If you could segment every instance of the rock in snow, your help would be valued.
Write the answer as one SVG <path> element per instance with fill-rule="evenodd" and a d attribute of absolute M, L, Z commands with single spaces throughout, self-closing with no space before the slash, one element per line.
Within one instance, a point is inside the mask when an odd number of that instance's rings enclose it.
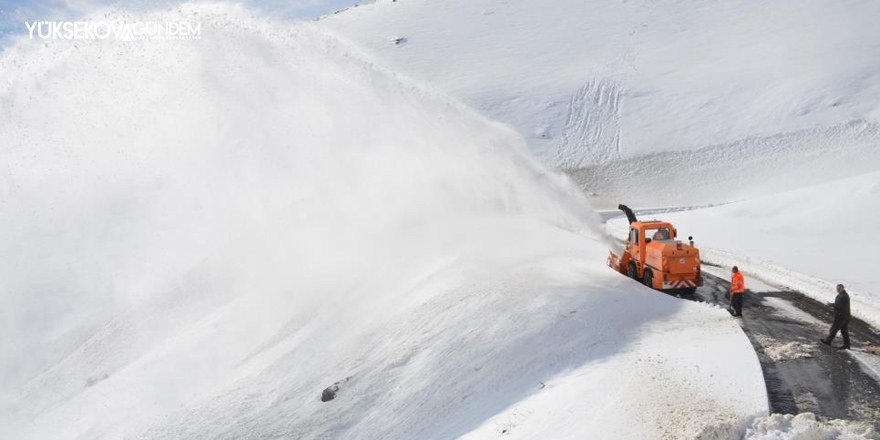
<path fill-rule="evenodd" d="M 338 381 L 332 385 L 326 388 L 322 391 L 321 398 L 321 402 L 328 402 L 336 398 L 342 384 L 348 382 L 351 377 Z"/>

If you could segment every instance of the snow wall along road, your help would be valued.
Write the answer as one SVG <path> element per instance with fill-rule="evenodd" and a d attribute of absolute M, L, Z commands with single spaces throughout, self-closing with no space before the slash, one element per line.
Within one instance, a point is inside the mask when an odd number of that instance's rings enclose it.
<path fill-rule="evenodd" d="M 250 375 L 271 362 L 252 357 L 273 350 L 290 333 L 327 342 L 326 352 L 344 352 L 353 332 L 362 332 L 450 285 L 470 282 L 457 270 L 444 270 L 459 258 L 492 260 L 486 253 L 498 243 L 511 243 L 503 252 L 512 253 L 561 229 L 583 232 L 591 213 L 569 181 L 546 172 L 524 152 L 524 142 L 506 127 L 489 122 L 458 104 L 375 67 L 342 42 L 311 25 L 275 26 L 230 7 L 202 6 L 146 17 L 112 12 L 109 21 L 185 20 L 202 22 L 202 39 L 181 41 L 19 41 L 0 58 L 0 122 L 2 165 L 0 169 L 0 294 L 2 298 L 0 393 L 15 421 L 1 421 L 7 428 L 47 413 L 61 420 L 71 400 L 116 378 L 134 364 L 150 365 L 140 382 L 129 377 L 114 410 L 134 419 L 195 400 L 234 380 L 244 364 Z M 94 407 L 96 420 L 60 424 L 43 439 L 99 433 L 114 417 Z M 107 396 L 79 402 L 109 402 Z"/>

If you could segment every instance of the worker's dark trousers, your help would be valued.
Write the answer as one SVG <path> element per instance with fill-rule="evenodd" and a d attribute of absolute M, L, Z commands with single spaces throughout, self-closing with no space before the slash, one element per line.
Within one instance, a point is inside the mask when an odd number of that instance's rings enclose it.
<path fill-rule="evenodd" d="M 845 347 L 850 347 L 850 342 L 848 330 L 848 324 L 851 317 L 835 316 L 829 335 L 827 339 L 828 343 L 830 344 L 836 336 L 840 330 L 843 338 L 843 343 Z"/>
<path fill-rule="evenodd" d="M 733 294 L 731 297 L 731 303 L 734 310 L 734 316 L 742 316 L 743 294 Z"/>

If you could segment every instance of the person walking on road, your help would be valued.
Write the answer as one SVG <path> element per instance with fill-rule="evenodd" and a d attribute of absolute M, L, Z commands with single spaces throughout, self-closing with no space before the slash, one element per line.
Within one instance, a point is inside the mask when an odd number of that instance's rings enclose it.
<path fill-rule="evenodd" d="M 730 305 L 733 310 L 732 312 L 733 316 L 742 317 L 742 310 L 744 289 L 744 278 L 741 272 L 739 271 L 737 266 L 732 267 L 732 273 L 730 293 Z"/>
<path fill-rule="evenodd" d="M 848 329 L 848 325 L 851 318 L 850 303 L 850 299 L 848 294 L 842 284 L 838 284 L 836 288 L 838 293 L 833 304 L 834 319 L 827 338 L 821 339 L 821 342 L 829 346 L 840 330 L 843 340 L 843 345 L 838 349 L 850 349 L 850 342 Z"/>

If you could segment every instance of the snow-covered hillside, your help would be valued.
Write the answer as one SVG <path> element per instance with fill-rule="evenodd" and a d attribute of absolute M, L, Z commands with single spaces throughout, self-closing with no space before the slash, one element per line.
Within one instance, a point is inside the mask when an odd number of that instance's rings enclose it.
<path fill-rule="evenodd" d="M 272 24 L 254 13 L 227 6 L 184 6 L 144 16 L 97 10 L 95 17 L 113 20 L 200 20 L 203 39 L 171 41 L 19 41 L 0 55 L 0 126 L 3 167 L 0 173 L 0 320 L 0 437 L 20 439 L 167 439 L 332 438 L 349 439 L 548 438 L 704 438 L 736 436 L 754 416 L 767 414 L 767 400 L 757 359 L 744 335 L 725 311 L 657 294 L 603 266 L 606 252 L 587 202 L 567 179 L 548 171 L 527 154 L 524 139 L 453 100 L 396 77 L 316 26 Z M 321 402 L 322 389 L 337 385 L 335 400 Z"/>
<path fill-rule="evenodd" d="M 365 47 L 382 62 L 455 95 L 491 117 L 512 125 L 528 139 L 531 150 L 547 163 L 562 168 L 576 168 L 663 151 L 690 150 L 766 139 L 772 147 L 780 135 L 816 134 L 815 128 L 842 131 L 847 124 L 864 120 L 876 125 L 880 116 L 880 29 L 876 24 L 880 6 L 877 1 L 789 0 L 769 3 L 749 0 L 710 2 L 693 0 L 651 1 L 556 0 L 551 2 L 494 0 L 380 0 L 324 19 L 321 23 Z"/>

